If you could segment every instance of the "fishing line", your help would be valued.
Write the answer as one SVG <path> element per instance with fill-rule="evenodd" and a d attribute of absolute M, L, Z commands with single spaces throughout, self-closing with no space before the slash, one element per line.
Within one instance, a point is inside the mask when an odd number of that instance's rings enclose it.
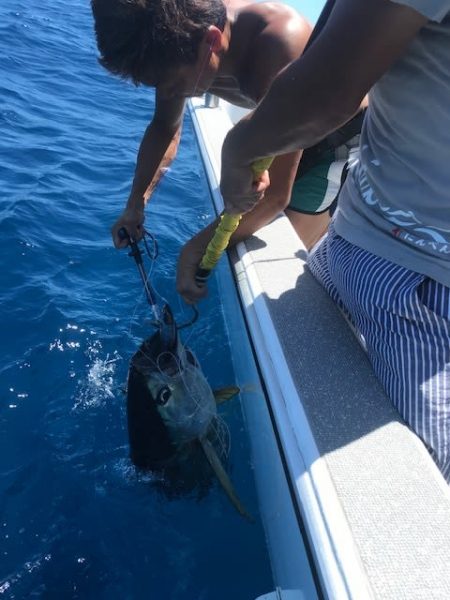
<path fill-rule="evenodd" d="M 189 396 L 198 407 L 191 416 L 193 416 L 202 405 L 201 399 L 203 396 L 202 381 L 198 376 L 199 371 L 203 378 L 205 385 L 208 385 L 203 373 L 199 367 L 190 364 L 187 360 L 185 355 L 179 356 L 170 352 L 164 352 L 159 355 L 157 359 L 157 367 L 164 382 L 170 382 L 181 381 Z M 164 356 L 168 356 L 173 360 L 176 367 L 173 375 L 160 367 L 159 362 Z M 215 409 L 210 411 L 211 416 L 216 414 Z"/>
<path fill-rule="evenodd" d="M 189 396 L 196 406 L 196 409 L 188 416 L 193 417 L 206 404 L 200 400 L 203 396 L 204 388 L 202 389 L 201 381 L 198 377 L 197 373 L 201 370 L 188 364 L 182 370 L 180 367 L 179 377 L 185 388 Z M 210 417 L 214 417 L 216 413 L 215 405 L 211 405 L 215 407 L 207 411 Z M 195 377 L 188 377 L 194 373 Z M 204 379 L 203 372 L 202 375 Z"/>
<path fill-rule="evenodd" d="M 150 282 L 153 271 L 155 267 L 156 261 L 159 255 L 159 248 L 157 240 L 155 236 L 150 232 L 144 228 L 143 230 L 144 234 L 142 240 L 144 244 L 147 256 L 150 261 L 150 267 L 146 275 L 146 281 L 147 285 L 151 285 L 152 289 L 162 304 L 168 304 L 167 300 L 158 290 L 154 284 L 153 286 Z M 153 246 L 152 250 L 149 247 L 149 238 Z"/>
<path fill-rule="evenodd" d="M 139 307 L 143 299 L 144 293 L 143 289 L 140 295 L 135 304 L 135 306 L 132 315 L 130 319 L 130 323 L 127 334 L 128 338 L 132 338 L 132 330 L 136 314 Z"/>
<path fill-rule="evenodd" d="M 220 451 L 220 455 L 226 459 L 229 456 L 231 448 L 231 436 L 229 428 L 227 424 L 221 416 L 217 414 L 211 423 L 209 428 L 208 433 L 213 433 L 216 437 L 213 443 L 212 439 L 211 442 L 216 448 L 218 447 Z"/>
<path fill-rule="evenodd" d="M 231 436 L 228 426 L 224 420 L 218 415 L 215 403 L 208 412 L 211 419 L 206 435 L 209 439 L 211 434 L 215 435 L 214 445 L 219 451 L 221 456 L 227 458 L 231 448 Z M 198 378 L 194 377 L 193 381 L 189 381 L 189 374 L 196 373 L 197 369 L 201 371 L 200 367 L 194 367 L 193 365 L 187 364 L 183 370 L 180 369 L 179 375 L 190 397 L 197 406 L 197 409 L 188 416 L 188 418 L 194 418 L 197 412 L 201 410 L 203 403 L 201 401 L 203 389 L 202 390 L 201 382 Z"/>
<path fill-rule="evenodd" d="M 144 291 L 156 321 L 159 324 L 161 320 L 159 312 L 159 308 L 154 297 L 154 292 L 144 267 L 143 258 L 144 253 L 141 249 L 136 240 L 129 235 L 126 229 L 123 227 L 118 231 L 118 235 L 121 240 L 127 240 L 131 249 L 128 255 L 133 257 L 136 263 L 144 287 Z M 144 229 L 143 241 L 145 252 L 152 262 L 154 259 L 153 254 L 148 245 L 146 239 L 147 233 Z"/>
<path fill-rule="evenodd" d="M 163 324 L 161 317 L 161 308 L 160 304 L 165 304 L 169 306 L 167 299 L 152 285 L 150 278 L 156 259 L 159 254 L 159 248 L 155 236 L 145 229 L 143 231 L 142 242 L 144 250 L 141 249 L 137 241 L 129 235 L 126 229 L 123 226 L 118 232 L 119 239 L 127 240 L 131 248 L 129 255 L 133 257 L 136 263 L 144 288 L 144 292 L 153 314 L 155 321 L 151 323 L 154 327 L 159 327 Z M 197 320 L 199 315 L 198 310 L 195 306 L 191 306 L 193 313 L 192 318 L 186 322 L 177 326 L 177 330 L 181 330 L 194 324 Z M 144 266 L 143 256 L 146 256 L 150 262 L 150 272 L 148 273 Z M 150 248 L 148 238 L 154 246 Z"/>
<path fill-rule="evenodd" d="M 132 338 L 132 330 L 136 319 L 136 327 L 138 326 L 137 322 L 136 315 L 141 304 L 146 300 L 145 296 L 145 292 L 144 287 L 136 300 L 133 312 L 130 318 L 130 322 L 127 334 L 128 338 Z M 149 324 L 152 326 L 156 326 L 152 320 Z M 151 269 L 152 271 L 153 265 Z M 150 273 L 151 275 L 151 270 Z"/>

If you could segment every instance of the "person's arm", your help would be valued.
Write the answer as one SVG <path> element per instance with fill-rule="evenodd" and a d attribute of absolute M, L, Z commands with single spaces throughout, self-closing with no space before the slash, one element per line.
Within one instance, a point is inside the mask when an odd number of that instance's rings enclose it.
<path fill-rule="evenodd" d="M 295 175 L 301 155 L 299 151 L 276 157 L 270 169 L 271 186 L 262 201 L 257 204 L 251 211 L 243 215 L 238 227 L 231 237 L 228 246 L 230 248 L 247 238 L 262 227 L 269 223 L 282 211 L 286 208 L 290 198 Z M 217 218 L 186 243 L 180 254 L 177 267 L 177 292 L 189 303 L 195 303 L 205 296 L 207 292 L 207 287 L 200 288 L 195 281 L 195 274 L 207 247 L 213 236 L 221 218 Z"/>
<path fill-rule="evenodd" d="M 181 132 L 181 127 L 185 103 L 184 99 L 175 98 L 170 100 L 162 99 L 156 90 L 155 112 L 151 123 L 147 128 L 140 145 L 133 182 L 130 194 L 124 211 L 112 228 L 112 234 L 114 245 L 118 248 L 126 246 L 129 242 L 119 237 L 118 232 L 121 228 L 125 228 L 130 236 L 136 239 L 140 239 L 142 235 L 142 225 L 144 221 L 144 208 L 162 176 L 176 155 Z"/>
<path fill-rule="evenodd" d="M 294 181 L 301 155 L 301 152 L 297 151 L 284 155 L 277 156 L 273 162 L 269 170 L 270 180 L 270 185 L 263 199 L 249 212 L 243 216 L 237 229 L 230 238 L 230 247 L 246 239 L 261 228 L 269 223 L 280 213 L 284 210 L 289 203 L 291 196 Z"/>
<path fill-rule="evenodd" d="M 273 11 L 276 15 L 256 38 L 251 46 L 251 51 L 246 68 L 245 87 L 250 96 L 259 101 L 263 98 L 277 74 L 290 63 L 301 55 L 311 34 L 312 28 L 305 18 L 286 5 L 269 5 L 263 3 L 250 6 L 252 13 L 267 18 L 267 13 Z M 293 184 L 301 154 L 300 149 L 278 157 L 273 161 L 269 171 L 271 185 L 264 199 L 251 211 L 245 214 L 230 240 L 230 247 L 246 239 L 256 231 L 274 219 L 289 203 Z M 211 238 L 212 234 L 208 236 L 202 236 L 202 239 Z M 212 225 L 214 231 L 218 221 Z"/>
<path fill-rule="evenodd" d="M 275 79 L 266 95 L 253 113 L 235 126 L 227 136 L 222 152 L 222 174 L 221 189 L 227 211 L 237 213 L 244 212 L 248 207 L 248 200 L 255 196 L 252 184 L 251 164 L 257 159 L 311 146 L 349 120 L 357 111 L 363 98 L 374 84 L 404 52 L 409 44 L 427 21 L 426 17 L 407 6 L 386 0 L 337 0 L 335 7 L 319 37 L 302 57 L 291 64 Z"/>

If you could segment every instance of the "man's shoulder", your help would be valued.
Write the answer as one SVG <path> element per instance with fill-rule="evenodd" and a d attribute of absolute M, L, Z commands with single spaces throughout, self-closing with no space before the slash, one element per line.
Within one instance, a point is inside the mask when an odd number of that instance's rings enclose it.
<path fill-rule="evenodd" d="M 312 28 L 304 16 L 291 7 L 285 4 L 274 2 L 264 2 L 249 4 L 239 12 L 239 16 L 254 22 L 255 26 L 254 31 L 254 46 L 256 52 L 263 50 L 280 49 L 284 49 L 293 59 L 298 57 L 302 52 L 311 32 Z"/>
<path fill-rule="evenodd" d="M 244 16 L 248 19 L 253 19 L 260 22 L 265 22 L 268 27 L 273 26 L 277 26 L 285 24 L 292 24 L 300 26 L 305 25 L 309 25 L 305 17 L 292 7 L 286 4 L 279 2 L 253 2 L 249 3 L 245 2 L 240 5 L 235 4 L 236 16 Z"/>
<path fill-rule="evenodd" d="M 240 11 L 237 18 L 243 21 L 243 26 L 238 28 L 240 35 L 244 35 L 247 39 L 251 38 L 251 42 L 248 47 L 245 63 L 241 71 L 247 87 L 253 91 L 252 95 L 258 99 L 264 94 L 273 79 L 279 71 L 301 55 L 311 33 L 312 27 L 305 18 L 289 6 L 280 3 L 264 2 L 265 3 L 250 4 Z"/>

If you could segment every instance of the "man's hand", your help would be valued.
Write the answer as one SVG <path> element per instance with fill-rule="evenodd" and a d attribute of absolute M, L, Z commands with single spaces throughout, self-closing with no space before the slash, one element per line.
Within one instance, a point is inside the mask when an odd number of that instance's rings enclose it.
<path fill-rule="evenodd" d="M 137 241 L 141 239 L 143 235 L 144 211 L 143 209 L 130 208 L 126 208 L 120 217 L 113 226 L 111 230 L 113 241 L 116 248 L 125 248 L 129 242 L 128 238 L 123 239 L 118 233 L 120 229 L 125 228 L 125 229 L 130 237 Z"/>
<path fill-rule="evenodd" d="M 208 244 L 214 232 L 214 228 L 208 227 L 186 243 L 182 249 L 179 258 L 177 268 L 177 290 L 187 304 L 194 304 L 205 297 L 207 294 L 207 286 L 199 287 L 195 280 L 196 271 L 202 259 Z"/>
<path fill-rule="evenodd" d="M 222 165 L 221 182 L 220 187 L 224 202 L 224 209 L 227 214 L 244 214 L 252 210 L 256 205 L 264 196 L 265 191 L 270 184 L 269 172 L 267 170 L 262 173 L 256 182 L 251 168 L 247 166 L 239 166 L 223 160 Z"/>
<path fill-rule="evenodd" d="M 255 179 L 255 175 L 250 165 L 243 163 L 240 159 L 240 146 L 239 142 L 245 134 L 246 123 L 246 119 L 243 119 L 229 132 L 224 142 L 222 149 L 222 157 L 221 182 L 220 187 L 224 202 L 225 212 L 231 214 L 243 214 L 252 210 L 259 201 L 264 197 L 264 193 L 270 184 L 269 172 L 266 170 Z"/>

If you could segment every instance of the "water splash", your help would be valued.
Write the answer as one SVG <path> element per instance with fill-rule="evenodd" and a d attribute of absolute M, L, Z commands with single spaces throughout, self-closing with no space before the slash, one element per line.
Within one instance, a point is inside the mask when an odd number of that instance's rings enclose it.
<path fill-rule="evenodd" d="M 76 395 L 72 398 L 74 402 L 73 410 L 84 410 L 103 405 L 109 400 L 115 398 L 115 391 L 118 387 L 114 379 L 117 363 L 123 359 L 116 350 L 111 357 L 109 353 L 103 358 L 101 354 L 102 347 L 101 342 L 97 340 L 86 351 L 89 361 L 87 365 L 87 373 L 85 379 L 79 380 Z"/>
<path fill-rule="evenodd" d="M 8 592 L 8 596 L 14 592 L 21 592 L 15 588 L 25 584 L 25 580 L 31 575 L 35 574 L 42 569 L 44 564 L 52 559 L 52 555 L 48 553 L 44 555 L 37 555 L 24 563 L 21 569 L 19 569 L 12 575 L 0 581 L 0 596 Z M 15 595 L 11 597 L 16 597 Z"/>

